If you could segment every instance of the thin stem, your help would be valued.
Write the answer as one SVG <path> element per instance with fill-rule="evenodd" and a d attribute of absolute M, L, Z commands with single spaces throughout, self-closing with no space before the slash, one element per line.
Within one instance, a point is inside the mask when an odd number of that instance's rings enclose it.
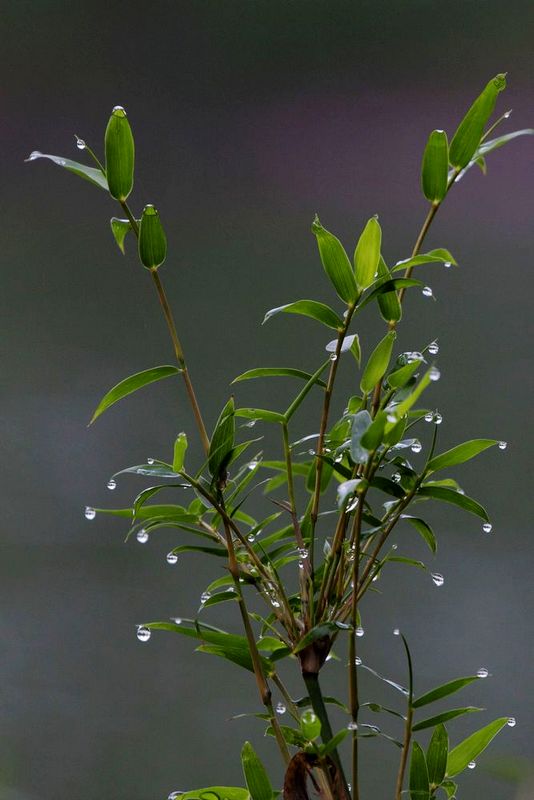
<path fill-rule="evenodd" d="M 349 693 L 351 716 L 353 724 L 352 739 L 352 791 L 354 800 L 359 800 L 358 746 L 358 734 L 357 730 L 359 710 L 358 675 L 356 660 L 357 653 L 356 636 L 358 609 L 358 595 L 357 591 L 359 570 L 361 533 L 364 493 L 359 499 L 353 524 L 355 532 L 354 541 L 354 557 L 352 577 L 353 590 L 352 594 L 351 625 L 349 637 Z"/>
<path fill-rule="evenodd" d="M 300 719 L 299 711 L 297 706 L 292 699 L 285 685 L 277 673 L 275 671 L 271 676 L 272 681 L 276 685 L 283 697 L 288 711 L 294 719 L 298 722 Z"/>
<path fill-rule="evenodd" d="M 410 703 L 408 710 L 405 726 L 403 745 L 396 785 L 395 800 L 402 800 L 402 789 L 407 763 L 412 731 L 413 709 Z"/>

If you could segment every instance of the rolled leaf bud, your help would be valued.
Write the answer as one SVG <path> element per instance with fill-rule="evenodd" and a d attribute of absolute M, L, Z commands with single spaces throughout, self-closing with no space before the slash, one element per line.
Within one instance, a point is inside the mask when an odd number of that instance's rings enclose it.
<path fill-rule="evenodd" d="M 124 108 L 116 106 L 113 110 L 106 129 L 105 140 L 106 176 L 111 196 L 121 202 L 125 201 L 133 189 L 135 150 L 133 136 Z"/>
<path fill-rule="evenodd" d="M 167 247 L 166 236 L 157 211 L 153 205 L 148 205 L 144 208 L 140 224 L 138 245 L 140 262 L 148 269 L 157 269 L 164 261 L 166 257 Z"/>

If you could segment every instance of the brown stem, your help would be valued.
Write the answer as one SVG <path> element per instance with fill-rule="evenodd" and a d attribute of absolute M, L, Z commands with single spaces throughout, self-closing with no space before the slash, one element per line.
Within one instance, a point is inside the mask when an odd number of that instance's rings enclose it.
<path fill-rule="evenodd" d="M 408 757 L 412 731 L 413 709 L 410 702 L 408 709 L 405 727 L 404 739 L 396 785 L 395 800 L 402 800 L 402 790 Z"/>

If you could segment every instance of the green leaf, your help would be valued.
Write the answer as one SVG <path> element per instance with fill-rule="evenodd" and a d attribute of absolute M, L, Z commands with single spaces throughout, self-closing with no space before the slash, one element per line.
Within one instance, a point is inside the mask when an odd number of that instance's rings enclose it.
<path fill-rule="evenodd" d="M 376 416 L 361 438 L 361 446 L 370 451 L 376 450 L 381 443 L 383 438 L 385 426 L 387 421 L 385 412 L 381 410 Z"/>
<path fill-rule="evenodd" d="M 503 717 L 496 720 L 473 734 L 464 740 L 449 753 L 446 773 L 448 777 L 453 777 L 465 770 L 469 763 L 474 760 L 483 752 L 493 739 L 508 722 L 508 717 Z"/>
<path fill-rule="evenodd" d="M 412 730 L 415 732 L 439 725 L 450 720 L 468 713 L 483 711 L 484 709 L 476 707 L 468 707 L 458 708 L 447 711 L 426 719 L 413 726 Z"/>
<path fill-rule="evenodd" d="M 527 135 L 534 135 L 534 129 L 524 129 L 512 132 L 490 140 L 484 140 L 475 153 L 475 159 L 486 155 L 494 150 L 503 146 L 514 139 Z"/>
<path fill-rule="evenodd" d="M 392 267 L 392 272 L 403 270 L 411 269 L 416 266 L 424 265 L 430 263 L 438 263 L 457 266 L 457 263 L 450 252 L 444 248 L 439 248 L 398 262 Z"/>
<path fill-rule="evenodd" d="M 448 800 L 455 800 L 457 792 L 458 787 L 456 783 L 450 780 L 446 780 L 442 782 L 441 787 L 446 793 Z"/>
<path fill-rule="evenodd" d="M 110 221 L 111 229 L 116 242 L 122 253 L 125 254 L 125 247 L 124 243 L 127 233 L 132 230 L 130 221 L 126 219 L 120 219 L 113 216 Z"/>
<path fill-rule="evenodd" d="M 135 150 L 133 136 L 125 110 L 118 105 L 113 110 L 106 129 L 105 136 L 106 175 L 111 196 L 124 203 L 133 189 Z"/>
<path fill-rule="evenodd" d="M 392 409 L 393 414 L 399 419 L 405 416 L 417 401 L 424 390 L 427 388 L 431 381 L 430 374 L 432 370 L 427 370 L 413 390 L 406 398 Z M 389 423 L 393 425 L 397 423 Z"/>
<path fill-rule="evenodd" d="M 288 422 L 304 400 L 314 384 L 318 383 L 322 386 L 326 385 L 318 379 L 330 363 L 329 359 L 323 363 L 314 374 L 310 376 L 309 380 L 289 406 L 284 415 L 286 423 Z"/>
<path fill-rule="evenodd" d="M 247 789 L 236 787 L 213 786 L 200 789 L 198 789 L 179 794 L 180 800 L 250 800 L 250 795 Z"/>
<path fill-rule="evenodd" d="M 396 335 L 395 331 L 389 331 L 386 335 L 379 343 L 371 354 L 363 372 L 360 385 L 362 392 L 369 393 L 384 375 L 388 367 Z"/>
<path fill-rule="evenodd" d="M 165 233 L 158 212 L 153 205 L 145 205 L 142 216 L 139 231 L 138 248 L 140 260 L 144 267 L 151 270 L 155 270 L 165 261 L 167 249 L 167 242 Z"/>
<path fill-rule="evenodd" d="M 174 444 L 173 465 L 173 471 L 178 473 L 182 470 L 184 465 L 185 455 L 188 445 L 187 437 L 186 433 L 182 432 L 178 436 Z"/>
<path fill-rule="evenodd" d="M 442 782 L 445 776 L 447 762 L 449 741 L 447 732 L 443 724 L 439 724 L 436 728 L 432 736 L 427 750 L 426 759 L 429 781 L 431 785 L 438 786 Z"/>
<path fill-rule="evenodd" d="M 380 225 L 376 217 L 372 217 L 367 223 L 358 241 L 354 255 L 354 261 L 356 282 L 360 290 L 364 290 L 373 283 L 378 267 L 380 256 L 382 234 Z"/>
<path fill-rule="evenodd" d="M 308 631 L 302 639 L 298 643 L 292 653 L 299 653 L 315 641 L 326 637 L 330 637 L 342 630 L 348 630 L 350 626 L 340 622 L 323 622 Z"/>
<path fill-rule="evenodd" d="M 350 346 L 350 351 L 359 367 L 361 364 L 361 348 L 360 344 L 359 335 L 355 334 L 352 339 L 352 342 Z"/>
<path fill-rule="evenodd" d="M 274 308 L 267 312 L 265 316 L 262 324 L 264 324 L 273 316 L 280 313 L 288 313 L 302 315 L 309 317 L 320 322 L 326 326 L 338 330 L 343 329 L 343 322 L 340 318 L 330 307 L 323 303 L 312 300 L 300 300 L 278 307 Z"/>
<path fill-rule="evenodd" d="M 313 376 L 309 373 L 296 368 L 274 367 L 269 368 L 258 368 L 249 370 L 235 378 L 232 383 L 258 378 L 273 377 L 292 377 L 309 381 Z M 322 388 L 326 388 L 326 383 L 316 376 L 312 382 Z"/>
<path fill-rule="evenodd" d="M 340 298 L 350 305 L 356 300 L 358 292 L 353 270 L 348 257 L 340 241 L 322 226 L 317 215 L 312 225 L 312 231 L 316 237 L 322 264 L 336 291 Z"/>
<path fill-rule="evenodd" d="M 431 459 L 427 467 L 427 472 L 434 472 L 441 469 L 463 463 L 469 460 L 485 450 L 497 444 L 498 440 L 488 439 L 476 439 L 468 441 L 453 448 Z"/>
<path fill-rule="evenodd" d="M 321 746 L 320 751 L 323 756 L 327 755 L 334 751 L 349 734 L 349 731 L 346 727 L 336 734 L 325 744 Z"/>
<path fill-rule="evenodd" d="M 285 725 L 280 725 L 280 729 L 284 739 L 287 743 L 296 747 L 301 748 L 306 747 L 307 741 L 301 732 Z M 265 735 L 274 736 L 274 729 L 269 725 L 265 731 Z"/>
<path fill-rule="evenodd" d="M 420 518 L 409 515 L 403 515 L 400 517 L 410 522 L 415 528 L 424 540 L 433 554 L 436 554 L 437 550 L 437 540 L 431 528 L 426 521 Z"/>
<path fill-rule="evenodd" d="M 307 740 L 313 741 L 319 737 L 321 733 L 321 722 L 313 710 L 310 709 L 303 712 L 300 719 L 300 723 L 301 731 Z"/>
<path fill-rule="evenodd" d="M 108 185 L 106 177 L 101 170 L 91 167 L 85 165 L 67 158 L 43 153 L 34 150 L 26 160 L 28 162 L 43 158 L 50 160 L 57 165 L 62 167 L 97 186 L 107 191 Z"/>
<path fill-rule="evenodd" d="M 208 644 L 210 645 L 201 645 L 196 648 L 196 651 L 215 655 L 237 665 L 250 672 L 254 672 L 254 668 L 251 656 L 249 651 L 240 647 L 232 647 L 231 645 L 223 646 Z M 272 666 L 268 660 L 260 656 L 265 673 L 268 675 L 272 672 Z"/>
<path fill-rule="evenodd" d="M 366 463 L 369 455 L 368 451 L 362 444 L 362 438 L 373 422 L 368 410 L 362 410 L 354 415 L 352 419 L 351 440 L 350 451 L 352 460 L 357 464 Z"/>
<path fill-rule="evenodd" d="M 393 291 L 383 291 L 378 293 L 377 300 L 382 318 L 388 323 L 397 322 L 401 320 L 402 316 L 402 307 L 397 293 L 394 289 Z M 380 279 L 392 280 L 392 276 L 382 256 L 380 256 L 378 267 L 378 275 Z"/>
<path fill-rule="evenodd" d="M 89 424 L 92 424 L 102 413 L 119 400 L 145 386 L 157 381 L 177 374 L 181 371 L 178 367 L 166 365 L 156 367 L 134 374 L 123 380 L 106 393 L 100 402 L 95 411 Z"/>
<path fill-rule="evenodd" d="M 488 84 L 470 108 L 455 133 L 450 145 L 449 157 L 451 165 L 457 169 L 464 168 L 472 158 L 480 144 L 484 129 L 494 109 L 498 94 L 506 87 L 506 74 L 497 74 Z"/>
<path fill-rule="evenodd" d="M 218 479 L 222 477 L 234 447 L 235 429 L 234 400 L 232 396 L 222 410 L 215 427 L 210 443 L 208 458 L 208 465 L 210 473 L 214 479 Z"/>
<path fill-rule="evenodd" d="M 422 281 L 417 279 L 402 277 L 388 279 L 387 277 L 380 278 L 372 285 L 371 290 L 366 296 L 358 305 L 356 310 L 359 312 L 367 305 L 380 297 L 383 294 L 388 294 L 399 289 L 405 289 L 413 287 L 420 287 L 424 285 Z"/>
<path fill-rule="evenodd" d="M 387 377 L 387 381 L 390 387 L 394 389 L 399 389 L 406 385 L 408 382 L 415 374 L 423 362 L 419 359 L 413 360 L 398 369 L 390 373 Z"/>
<path fill-rule="evenodd" d="M 414 700 L 412 704 L 413 708 L 419 708 L 441 699 L 454 693 L 473 682 L 479 680 L 478 676 L 468 676 L 466 677 L 458 678 L 437 687 Z"/>
<path fill-rule="evenodd" d="M 264 766 L 251 744 L 248 741 L 244 743 L 241 753 L 241 760 L 244 777 L 252 800 L 273 800 L 274 794 L 272 786 Z"/>
<path fill-rule="evenodd" d="M 439 204 L 445 196 L 447 191 L 448 175 L 448 142 L 446 133 L 442 130 L 434 130 L 430 135 L 426 145 L 423 157 L 421 179 L 423 192 L 426 198 L 433 204 Z"/>
<path fill-rule="evenodd" d="M 412 752 L 410 768 L 410 778 L 409 780 L 411 800 L 428 800 L 430 796 L 429 785 L 429 776 L 424 752 L 418 743 L 414 742 L 412 748 Z"/>
<path fill-rule="evenodd" d="M 446 487 L 422 485 L 417 493 L 417 497 L 429 497 L 456 505 L 464 510 L 481 518 L 485 521 L 489 523 L 489 518 L 485 509 L 476 501 L 466 495 L 452 489 Z"/>
<path fill-rule="evenodd" d="M 278 412 L 263 409 L 251 408 L 240 408 L 235 410 L 235 416 L 238 417 L 254 420 L 260 420 L 268 422 L 279 423 L 279 424 L 284 423 L 285 419 L 284 415 Z"/>

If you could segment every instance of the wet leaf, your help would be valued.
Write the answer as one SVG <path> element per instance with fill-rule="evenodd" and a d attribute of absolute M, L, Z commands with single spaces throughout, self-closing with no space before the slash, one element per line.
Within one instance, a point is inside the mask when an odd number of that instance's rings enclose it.
<path fill-rule="evenodd" d="M 377 272 L 380 255 L 382 233 L 380 225 L 376 217 L 372 217 L 367 223 L 358 241 L 354 255 L 354 261 L 356 282 L 360 290 L 364 290 L 373 283 Z"/>
<path fill-rule="evenodd" d="M 476 707 L 468 707 L 458 708 L 447 711 L 426 719 L 413 726 L 412 730 L 415 732 L 439 725 L 450 720 L 463 715 L 476 712 L 483 711 L 484 709 Z"/>
<path fill-rule="evenodd" d="M 441 469 L 463 463 L 469 460 L 485 450 L 493 446 L 498 444 L 498 440 L 488 439 L 476 439 L 468 441 L 432 458 L 427 467 L 427 472 L 434 472 Z"/>
<path fill-rule="evenodd" d="M 312 225 L 312 231 L 316 237 L 322 264 L 337 293 L 342 300 L 349 304 L 356 300 L 358 293 L 356 282 L 351 264 L 341 242 L 321 225 L 317 215 Z"/>
<path fill-rule="evenodd" d="M 392 273 L 401 270 L 412 269 L 413 267 L 432 263 L 448 264 L 457 266 L 457 263 L 450 252 L 444 248 L 439 248 L 398 262 L 392 267 Z"/>
<path fill-rule="evenodd" d="M 173 460 L 173 472 L 179 473 L 183 469 L 186 451 L 188 446 L 187 433 L 181 432 L 175 440 Z"/>
<path fill-rule="evenodd" d="M 443 724 L 439 724 L 436 728 L 432 736 L 427 750 L 426 759 L 429 782 L 435 786 L 440 785 L 445 776 L 447 762 L 449 741 L 447 732 Z"/>
<path fill-rule="evenodd" d="M 330 307 L 323 303 L 312 300 L 301 300 L 278 307 L 274 308 L 267 312 L 265 316 L 262 325 L 274 316 L 280 313 L 288 313 L 306 316 L 320 322 L 326 326 L 338 330 L 343 329 L 343 321 Z"/>
<path fill-rule="evenodd" d="M 360 384 L 362 392 L 369 393 L 384 375 L 388 367 L 396 335 L 395 331 L 389 331 L 386 335 L 379 343 L 371 354 L 365 367 Z"/>
<path fill-rule="evenodd" d="M 269 368 L 258 368 L 249 370 L 235 378 L 232 383 L 258 378 L 273 377 L 293 377 L 307 381 L 311 380 L 313 376 L 309 373 L 299 369 L 280 367 L 273 367 Z M 312 382 L 322 388 L 326 388 L 326 383 L 316 376 Z"/>
<path fill-rule="evenodd" d="M 274 792 L 267 773 L 263 764 L 249 741 L 244 743 L 241 753 L 241 759 L 242 767 L 246 783 L 252 800 L 273 800 Z"/>
<path fill-rule="evenodd" d="M 449 157 L 451 165 L 459 169 L 467 165 L 475 153 L 480 144 L 484 129 L 494 109 L 498 95 L 506 86 L 506 75 L 501 73 L 496 76 L 489 82 L 470 108 L 456 131 L 450 145 Z"/>
<path fill-rule="evenodd" d="M 125 110 L 118 105 L 113 110 L 106 129 L 105 138 L 106 174 L 110 195 L 121 202 L 125 202 L 133 188 L 135 151 L 133 136 Z"/>
<path fill-rule="evenodd" d="M 131 225 L 129 220 L 112 217 L 110 221 L 111 229 L 116 242 L 122 253 L 125 254 L 125 246 L 124 244 L 127 233 L 132 230 Z"/>
<path fill-rule="evenodd" d="M 466 677 L 458 678 L 441 685 L 414 700 L 412 704 L 413 708 L 419 708 L 441 699 L 454 693 L 473 682 L 479 680 L 478 676 L 468 676 Z"/>
<path fill-rule="evenodd" d="M 145 268 L 152 270 L 159 268 L 165 260 L 167 251 L 167 242 L 165 233 L 158 212 L 153 205 L 148 205 L 144 207 L 139 229 L 138 247 L 139 257 L 141 262 Z"/>
<path fill-rule="evenodd" d="M 121 399 L 143 387 L 162 379 L 178 374 L 181 370 L 176 367 L 168 365 L 164 365 L 145 370 L 130 376 L 120 382 L 107 392 L 98 405 L 93 415 L 89 424 L 91 424 L 106 410 L 112 405 Z"/>
<path fill-rule="evenodd" d="M 25 161 L 30 162 L 42 158 L 47 159 L 99 187 L 108 191 L 108 184 L 105 176 L 100 170 L 80 163 L 64 157 L 41 153 L 40 151 L 33 151 Z"/>
<path fill-rule="evenodd" d="M 466 769 L 469 763 L 477 758 L 486 748 L 503 727 L 505 727 L 508 721 L 508 717 L 503 717 L 496 720 L 469 736 L 453 749 L 449 753 L 446 773 L 448 777 L 453 777 Z"/>
<path fill-rule="evenodd" d="M 410 778 L 409 780 L 411 800 L 428 800 L 430 796 L 429 785 L 429 776 L 424 752 L 418 742 L 413 742 L 412 749 L 412 753 L 410 767 Z"/>
<path fill-rule="evenodd" d="M 438 486 L 424 485 L 419 488 L 417 493 L 417 497 L 429 497 L 456 505 L 462 509 L 483 519 L 484 521 L 489 522 L 489 518 L 487 512 L 478 502 L 464 494 L 449 488 Z"/>

